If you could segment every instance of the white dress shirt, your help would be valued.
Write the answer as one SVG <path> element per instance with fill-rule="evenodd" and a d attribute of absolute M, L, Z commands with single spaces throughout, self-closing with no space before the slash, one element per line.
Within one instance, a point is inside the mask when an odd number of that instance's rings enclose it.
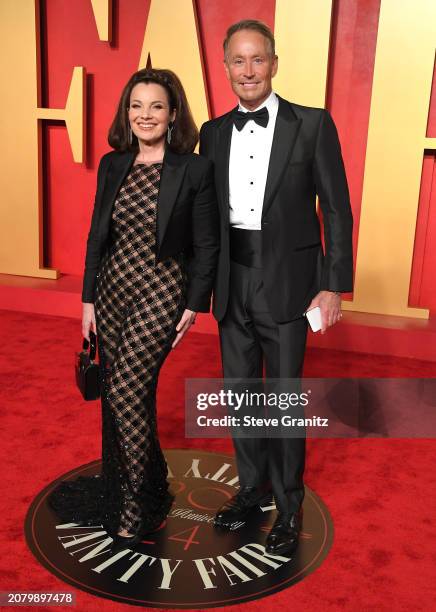
<path fill-rule="evenodd" d="M 270 155 L 279 102 L 275 93 L 271 92 L 268 98 L 257 108 L 253 112 L 265 106 L 269 113 L 269 119 L 267 127 L 260 126 L 250 118 L 240 132 L 234 125 L 232 132 L 229 165 L 229 185 L 230 225 L 241 229 L 260 230 L 264 195 L 267 177 Z M 249 111 L 239 103 L 239 110 L 243 112 Z"/>

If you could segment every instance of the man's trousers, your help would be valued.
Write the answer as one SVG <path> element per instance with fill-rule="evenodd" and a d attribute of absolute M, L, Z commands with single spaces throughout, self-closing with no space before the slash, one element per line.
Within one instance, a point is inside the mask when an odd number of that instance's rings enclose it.
<path fill-rule="evenodd" d="M 221 351 L 224 378 L 262 378 L 264 370 L 266 379 L 301 378 L 307 336 L 307 321 L 305 316 L 284 324 L 275 323 L 270 314 L 263 286 L 261 269 L 247 266 L 231 261 L 229 302 L 225 316 L 219 324 Z M 272 489 L 278 510 L 284 512 L 298 512 L 304 497 L 303 475 L 305 460 L 305 437 L 275 438 L 266 436 L 261 438 L 233 437 L 240 483 L 241 487 L 250 486 Z"/>

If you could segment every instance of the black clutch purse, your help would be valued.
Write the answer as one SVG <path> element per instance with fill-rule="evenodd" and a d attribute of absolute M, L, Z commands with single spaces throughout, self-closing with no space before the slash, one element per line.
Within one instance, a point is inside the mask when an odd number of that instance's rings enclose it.
<path fill-rule="evenodd" d="M 80 353 L 76 353 L 75 372 L 77 385 L 82 395 L 85 400 L 94 400 L 100 398 L 100 378 L 99 365 L 95 363 L 96 349 L 96 334 L 90 330 L 90 342 L 84 338 L 83 343 L 83 349 Z M 90 352 L 87 351 L 90 346 Z"/>

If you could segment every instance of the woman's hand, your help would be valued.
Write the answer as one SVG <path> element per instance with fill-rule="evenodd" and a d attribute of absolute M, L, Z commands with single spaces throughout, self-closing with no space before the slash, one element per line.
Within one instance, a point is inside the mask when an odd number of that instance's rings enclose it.
<path fill-rule="evenodd" d="M 82 333 L 83 337 L 90 341 L 89 334 L 90 328 L 95 334 L 97 333 L 96 328 L 95 311 L 93 303 L 82 303 L 83 307 L 82 316 Z"/>
<path fill-rule="evenodd" d="M 187 332 L 191 325 L 195 323 L 196 313 L 195 312 L 186 308 L 176 328 L 176 330 L 178 333 L 172 345 L 172 349 L 178 344 L 186 332 Z"/>

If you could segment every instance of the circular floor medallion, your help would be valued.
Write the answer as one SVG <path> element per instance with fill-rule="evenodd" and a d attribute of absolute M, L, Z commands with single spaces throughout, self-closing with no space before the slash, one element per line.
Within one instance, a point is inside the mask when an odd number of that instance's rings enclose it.
<path fill-rule="evenodd" d="M 257 508 L 244 523 L 236 523 L 229 532 L 213 527 L 213 517 L 216 509 L 227 499 L 237 492 L 238 480 L 234 457 L 196 450 L 169 450 L 164 451 L 168 463 L 171 488 L 176 498 L 168 517 L 160 529 L 131 550 L 112 555 L 109 549 L 111 538 L 101 526 L 81 527 L 76 524 L 62 524 L 46 502 L 47 496 L 58 481 L 54 482 L 39 493 L 30 506 L 25 520 L 25 534 L 28 545 L 37 560 L 51 572 L 70 585 L 98 596 L 133 605 L 168 608 L 208 608 L 241 603 L 261 598 L 291 586 L 318 568 L 327 555 L 333 541 L 333 524 L 327 508 L 318 496 L 306 486 L 303 526 L 298 550 L 292 558 L 266 555 L 264 547 L 265 539 L 277 513 L 272 502 Z M 65 473 L 60 480 L 73 479 L 80 475 L 92 475 L 100 472 L 100 460 Z"/>

